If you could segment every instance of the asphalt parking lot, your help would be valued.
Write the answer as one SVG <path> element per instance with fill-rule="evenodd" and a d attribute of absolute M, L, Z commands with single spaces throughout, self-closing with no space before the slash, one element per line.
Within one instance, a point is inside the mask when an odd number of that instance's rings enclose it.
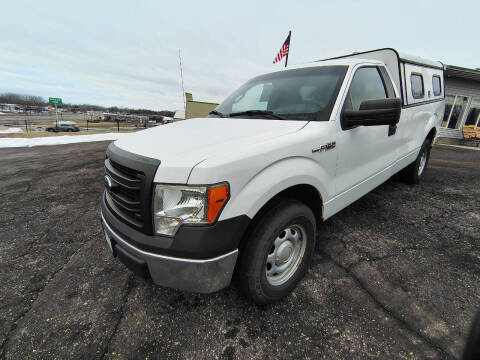
<path fill-rule="evenodd" d="M 0 359 L 134 359 L 287 358 L 363 359 L 368 358 L 392 359 L 457 358 L 461 356 L 471 319 L 480 305 L 480 152 L 442 146 L 434 147 L 429 169 L 422 184 L 411 187 L 392 179 L 324 223 L 321 228 L 311 270 L 292 295 L 279 303 L 261 308 L 250 303 L 233 286 L 212 295 L 191 294 L 160 287 L 134 276 L 107 252 L 99 222 L 99 201 L 103 186 L 103 160 L 107 142 L 0 150 Z"/>

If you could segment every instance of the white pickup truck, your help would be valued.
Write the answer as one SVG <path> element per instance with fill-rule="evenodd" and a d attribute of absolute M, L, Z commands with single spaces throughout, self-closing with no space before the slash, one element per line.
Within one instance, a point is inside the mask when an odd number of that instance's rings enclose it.
<path fill-rule="evenodd" d="M 321 223 L 399 172 L 407 183 L 417 183 L 424 175 L 444 110 L 443 65 L 439 63 L 401 54 L 393 49 L 381 49 L 311 63 L 259 76 L 247 82 L 226 99 L 206 118 L 191 119 L 138 132 L 121 138 L 108 147 L 105 163 L 105 191 L 102 198 L 101 218 L 108 246 L 112 253 L 131 269 L 161 285 L 189 291 L 208 293 L 228 286 L 233 278 L 241 290 L 257 303 L 273 302 L 287 295 L 306 272 L 314 250 L 318 227 Z"/>

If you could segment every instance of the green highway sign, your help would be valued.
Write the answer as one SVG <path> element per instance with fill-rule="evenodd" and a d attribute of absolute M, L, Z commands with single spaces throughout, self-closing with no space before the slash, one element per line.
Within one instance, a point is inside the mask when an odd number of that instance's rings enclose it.
<path fill-rule="evenodd" d="M 62 104 L 62 99 L 60 98 L 55 98 L 49 97 L 49 104 L 54 104 L 58 105 Z"/>

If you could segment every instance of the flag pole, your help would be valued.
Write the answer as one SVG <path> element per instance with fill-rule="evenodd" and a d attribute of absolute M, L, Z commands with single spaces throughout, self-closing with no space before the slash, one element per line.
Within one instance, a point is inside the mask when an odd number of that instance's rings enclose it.
<path fill-rule="evenodd" d="M 286 56 L 285 67 L 286 69 L 288 62 L 288 58 L 290 51 L 291 35 L 291 29 L 289 32 L 288 39 L 289 37 L 288 52 Z"/>

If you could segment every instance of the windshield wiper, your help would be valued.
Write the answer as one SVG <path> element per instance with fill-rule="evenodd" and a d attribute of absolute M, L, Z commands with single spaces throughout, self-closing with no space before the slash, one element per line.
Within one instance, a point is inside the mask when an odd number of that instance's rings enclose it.
<path fill-rule="evenodd" d="M 213 111 L 209 112 L 209 115 L 216 115 L 223 118 L 224 116 L 225 118 L 225 114 L 222 113 L 215 110 L 211 110 Z"/>
<path fill-rule="evenodd" d="M 231 113 L 227 116 L 231 117 L 234 116 L 248 115 L 246 116 L 263 115 L 275 119 L 285 120 L 285 118 L 275 114 L 271 111 L 261 110 L 246 110 L 248 111 L 236 112 Z"/>

